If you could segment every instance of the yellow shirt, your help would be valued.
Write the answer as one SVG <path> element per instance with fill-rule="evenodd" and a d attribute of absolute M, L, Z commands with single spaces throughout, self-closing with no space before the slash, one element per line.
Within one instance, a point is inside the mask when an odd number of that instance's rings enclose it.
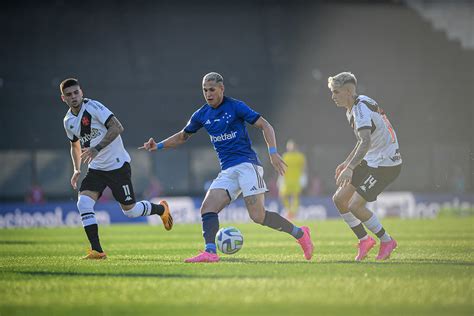
<path fill-rule="evenodd" d="M 282 157 L 288 167 L 284 176 L 284 184 L 287 186 L 295 186 L 300 187 L 300 179 L 303 174 L 306 162 L 305 156 L 300 152 L 285 152 Z"/>

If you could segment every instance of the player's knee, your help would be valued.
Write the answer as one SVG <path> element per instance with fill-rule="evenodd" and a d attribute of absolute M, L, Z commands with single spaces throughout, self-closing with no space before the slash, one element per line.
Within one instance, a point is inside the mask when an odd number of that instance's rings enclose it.
<path fill-rule="evenodd" d="M 338 194 L 337 193 L 333 195 L 333 201 L 339 211 L 343 213 L 348 212 L 349 208 L 349 204 L 347 200 Z"/>
<path fill-rule="evenodd" d="M 142 216 L 143 210 L 143 208 L 140 208 L 136 202 L 135 204 L 131 205 L 133 207 L 128 207 L 124 205 L 121 205 L 122 210 L 123 214 L 129 218 L 136 218 Z"/>
<path fill-rule="evenodd" d="M 136 203 L 128 205 L 122 204 L 120 204 L 122 211 L 128 211 L 134 208 L 136 204 Z"/>

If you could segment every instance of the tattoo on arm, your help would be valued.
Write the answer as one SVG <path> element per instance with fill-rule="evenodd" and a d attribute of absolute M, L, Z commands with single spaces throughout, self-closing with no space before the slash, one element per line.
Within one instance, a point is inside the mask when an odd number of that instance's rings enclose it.
<path fill-rule="evenodd" d="M 106 126 L 107 128 L 107 133 L 98 145 L 101 149 L 105 147 L 115 140 L 120 134 L 124 129 L 122 125 L 118 119 L 114 116 L 109 121 Z"/>
<path fill-rule="evenodd" d="M 254 205 L 257 201 L 257 197 L 255 195 L 251 195 L 253 196 L 250 196 L 246 198 L 245 199 L 246 204 L 249 205 Z"/>
<path fill-rule="evenodd" d="M 183 130 L 182 130 L 162 141 L 165 145 L 165 148 L 174 148 L 186 142 L 192 135 L 193 134 L 187 133 Z"/>
<path fill-rule="evenodd" d="M 353 169 L 361 162 L 367 153 L 370 148 L 371 143 L 370 134 L 370 130 L 366 129 L 365 129 L 358 132 L 359 138 L 359 143 L 357 149 L 354 154 L 349 164 L 349 167 Z"/>

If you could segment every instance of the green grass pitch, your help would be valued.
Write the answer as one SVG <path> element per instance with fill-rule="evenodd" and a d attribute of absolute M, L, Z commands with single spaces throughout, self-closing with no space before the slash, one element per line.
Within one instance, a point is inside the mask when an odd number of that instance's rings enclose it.
<path fill-rule="evenodd" d="M 369 258 L 361 263 L 354 262 L 356 239 L 341 219 L 306 223 L 312 228 L 315 253 L 312 261 L 307 262 L 296 242 L 289 236 L 255 224 L 235 224 L 244 234 L 244 248 L 235 255 L 222 255 L 220 264 L 184 264 L 183 259 L 196 253 L 202 246 L 201 225 L 176 225 L 170 233 L 161 228 L 144 225 L 128 225 L 100 227 L 102 245 L 110 258 L 102 261 L 79 261 L 88 244 L 82 228 L 28 229 L 0 230 L 0 315 L 85 315 L 141 315 L 270 315 L 474 315 L 474 217 L 429 220 L 383 219 L 384 227 L 399 241 L 399 246 L 389 261 L 380 263 L 374 261 L 378 246 L 372 251 Z"/>

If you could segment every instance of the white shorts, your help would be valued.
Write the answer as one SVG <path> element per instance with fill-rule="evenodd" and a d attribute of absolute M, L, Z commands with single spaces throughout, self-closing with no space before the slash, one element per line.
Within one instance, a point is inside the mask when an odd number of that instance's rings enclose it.
<path fill-rule="evenodd" d="M 261 166 L 250 163 L 242 163 L 220 172 L 215 180 L 214 179 L 209 189 L 225 189 L 229 194 L 232 201 L 234 201 L 242 192 L 244 197 L 264 193 L 268 191 L 263 177 L 263 167 Z"/>

